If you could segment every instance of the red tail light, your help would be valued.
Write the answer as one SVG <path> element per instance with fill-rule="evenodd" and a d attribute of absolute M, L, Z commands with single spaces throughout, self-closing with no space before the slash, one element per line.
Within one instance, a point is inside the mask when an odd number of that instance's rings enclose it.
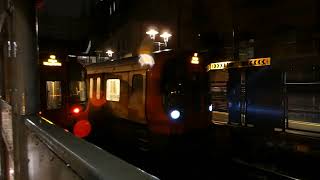
<path fill-rule="evenodd" d="M 72 113 L 77 114 L 80 112 L 80 108 L 78 107 L 76 107 L 72 109 Z"/>
<path fill-rule="evenodd" d="M 87 120 L 82 120 L 78 121 L 74 126 L 73 129 L 73 133 L 76 137 L 83 138 L 89 135 L 91 131 L 91 125 L 89 121 Z"/>

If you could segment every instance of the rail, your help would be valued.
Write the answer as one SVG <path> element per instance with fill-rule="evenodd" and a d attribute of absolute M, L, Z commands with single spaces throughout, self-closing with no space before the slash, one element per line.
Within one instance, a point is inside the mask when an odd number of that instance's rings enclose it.
<path fill-rule="evenodd" d="M 28 116 L 23 118 L 26 129 L 27 143 L 28 169 L 29 179 L 83 179 L 98 180 L 102 179 L 119 180 L 141 180 L 145 179 L 152 180 L 157 180 L 157 178 L 105 151 L 89 143 L 82 139 L 79 139 L 61 129 L 36 116 Z"/>
<path fill-rule="evenodd" d="M 250 173 L 251 173 L 251 176 L 256 178 L 259 179 L 272 179 L 291 180 L 299 180 L 298 178 L 292 177 L 283 173 L 268 169 L 262 167 L 258 165 L 251 163 L 235 158 L 234 157 L 233 162 L 234 162 L 242 166 L 244 167 L 242 168 L 246 168 L 245 172 Z"/>

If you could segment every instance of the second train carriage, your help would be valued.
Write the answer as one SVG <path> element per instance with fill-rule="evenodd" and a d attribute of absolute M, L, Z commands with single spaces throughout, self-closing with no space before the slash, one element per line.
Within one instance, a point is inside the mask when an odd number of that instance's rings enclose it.
<path fill-rule="evenodd" d="M 201 131 L 209 127 L 210 119 L 207 82 L 207 74 L 204 65 L 201 61 L 196 63 L 191 63 L 192 55 L 183 55 L 171 51 L 152 54 L 143 54 L 139 56 L 120 59 L 113 61 L 95 64 L 87 66 L 89 98 L 89 117 L 93 125 L 93 130 L 101 137 L 111 136 L 127 142 L 142 149 L 148 148 L 144 144 L 149 144 L 153 145 L 163 143 L 171 137 L 185 134 L 189 132 Z"/>
<path fill-rule="evenodd" d="M 87 111 L 87 98 L 86 83 L 85 79 L 86 75 L 86 69 L 78 62 L 76 58 L 67 58 L 61 62 L 57 60 L 55 55 L 50 55 L 49 59 L 42 62 L 40 69 L 40 92 L 41 110 L 40 115 L 45 118 L 51 121 L 57 125 L 71 132 L 78 137 L 82 138 L 88 136 L 91 130 L 91 125 L 88 120 Z"/>

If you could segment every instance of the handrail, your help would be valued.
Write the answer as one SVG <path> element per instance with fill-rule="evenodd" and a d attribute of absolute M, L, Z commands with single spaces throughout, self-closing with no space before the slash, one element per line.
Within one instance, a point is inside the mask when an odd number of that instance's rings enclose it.
<path fill-rule="evenodd" d="M 34 134 L 55 154 L 66 163 L 66 166 L 72 170 L 83 179 L 98 180 L 102 179 L 119 180 L 158 180 L 158 178 L 149 174 L 138 168 L 95 146 L 82 139 L 77 138 L 70 133 L 65 132 L 64 130 L 46 122 L 45 120 L 35 116 L 24 117 L 27 128 Z"/>

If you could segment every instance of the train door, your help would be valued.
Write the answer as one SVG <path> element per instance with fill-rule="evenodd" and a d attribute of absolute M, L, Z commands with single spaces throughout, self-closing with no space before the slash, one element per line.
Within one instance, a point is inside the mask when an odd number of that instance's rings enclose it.
<path fill-rule="evenodd" d="M 87 79 L 87 86 L 88 102 L 89 106 L 91 106 L 95 108 L 90 108 L 90 111 L 94 111 L 89 114 L 93 115 L 94 114 L 93 112 L 99 110 L 97 109 L 101 109 L 104 102 L 103 103 L 102 83 L 103 79 L 103 75 L 101 74 L 97 74 L 99 75 L 89 75 Z"/>
<path fill-rule="evenodd" d="M 246 94 L 247 98 L 246 113 L 246 121 L 248 126 L 252 126 L 264 128 L 279 128 L 283 127 L 284 112 L 283 101 L 283 89 L 282 74 L 281 72 L 270 67 L 251 67 L 247 69 L 246 82 Z"/>
<path fill-rule="evenodd" d="M 128 111 L 128 115 L 130 120 L 143 124 L 146 124 L 145 109 L 145 101 L 146 95 L 145 97 L 146 91 L 146 72 L 144 71 L 133 71 L 129 73 L 129 94 Z"/>
<path fill-rule="evenodd" d="M 42 101 L 42 116 L 49 119 L 49 120 L 53 120 L 56 123 L 64 127 L 66 127 L 67 124 L 66 119 L 67 115 L 67 111 L 65 107 L 65 97 L 62 95 L 66 93 L 65 92 L 65 82 L 58 79 L 51 80 L 47 79 L 46 80 L 41 82 L 44 83 L 40 86 L 42 86 L 44 91 L 43 96 L 44 98 L 40 101 Z"/>
<path fill-rule="evenodd" d="M 105 94 L 107 103 L 108 109 L 110 109 L 115 117 L 128 120 L 128 99 L 129 87 L 128 89 L 129 83 L 128 85 L 129 77 L 129 73 L 127 72 L 120 72 L 118 73 L 106 74 L 105 86 L 106 92 Z"/>
<path fill-rule="evenodd" d="M 94 75 L 88 75 L 87 78 L 88 79 L 87 84 L 87 89 L 89 97 L 88 100 L 88 104 L 89 108 L 88 113 L 88 118 L 93 127 L 94 135 L 100 136 L 100 135 L 111 131 L 104 129 L 104 131 L 100 130 L 104 128 L 100 128 L 106 126 L 104 125 L 108 122 L 104 115 L 104 109 L 103 104 L 104 106 L 105 102 L 102 97 L 102 91 L 101 91 L 103 84 L 102 86 L 103 75 L 101 74 L 96 74 Z"/>
<path fill-rule="evenodd" d="M 102 94 L 102 78 L 103 78 L 101 74 L 97 75 L 91 76 L 88 77 L 87 86 L 87 91 L 88 95 L 89 103 L 93 104 L 93 106 L 100 106 L 102 104 L 101 101 L 102 99 L 103 101 Z"/>

